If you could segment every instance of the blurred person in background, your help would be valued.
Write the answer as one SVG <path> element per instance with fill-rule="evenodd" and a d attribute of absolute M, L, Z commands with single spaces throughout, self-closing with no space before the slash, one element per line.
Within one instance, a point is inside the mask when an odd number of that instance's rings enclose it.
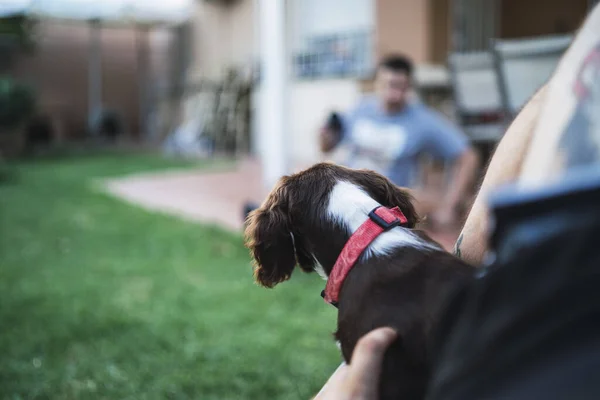
<path fill-rule="evenodd" d="M 344 115 L 333 113 L 320 132 L 320 144 L 322 153 L 331 154 L 335 149 L 334 160 L 352 168 L 364 168 L 374 170 L 388 177 L 397 185 L 414 189 L 421 215 L 431 213 L 432 221 L 442 227 L 457 223 L 459 209 L 471 188 L 478 164 L 478 159 L 466 136 L 439 113 L 419 102 L 411 96 L 413 69 L 412 61 L 401 55 L 390 55 L 382 60 L 377 68 L 375 82 L 375 96 L 362 99 L 356 107 Z M 419 165 L 421 155 L 427 155 L 451 165 L 452 171 L 444 199 L 438 199 L 440 203 L 433 206 L 423 191 L 417 189 L 420 174 Z"/>

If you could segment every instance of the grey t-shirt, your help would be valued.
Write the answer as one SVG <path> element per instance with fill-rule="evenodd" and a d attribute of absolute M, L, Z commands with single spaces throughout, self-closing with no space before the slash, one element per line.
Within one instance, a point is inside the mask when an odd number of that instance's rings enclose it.
<path fill-rule="evenodd" d="M 397 114 L 386 114 L 376 98 L 366 98 L 351 112 L 342 116 L 343 136 L 341 146 L 345 147 L 347 156 L 344 164 L 352 168 L 364 168 L 374 170 L 386 176 L 399 186 L 411 187 L 415 182 L 419 155 L 428 154 L 439 160 L 453 161 L 468 148 L 468 138 L 439 113 L 418 102 L 409 103 Z"/>

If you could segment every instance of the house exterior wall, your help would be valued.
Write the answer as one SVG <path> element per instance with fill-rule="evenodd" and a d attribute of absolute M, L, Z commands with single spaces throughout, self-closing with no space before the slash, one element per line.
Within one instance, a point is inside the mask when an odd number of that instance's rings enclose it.
<path fill-rule="evenodd" d="M 430 52 L 431 46 L 430 39 L 431 31 L 429 21 L 430 6 L 428 0 L 375 0 L 376 18 L 376 55 L 380 57 L 386 54 L 396 52 L 408 55 L 417 63 L 426 63 L 430 61 Z"/>
<path fill-rule="evenodd" d="M 552 34 L 561 34 L 573 32 L 579 28 L 583 21 L 588 9 L 588 0 L 501 0 L 501 18 L 500 35 L 504 38 L 513 38 Z"/>
<path fill-rule="evenodd" d="M 193 19 L 192 61 L 189 74 L 191 78 L 200 77 L 211 79 L 217 79 L 221 77 L 224 69 L 234 65 L 243 66 L 250 64 L 255 58 L 257 52 L 256 21 L 254 12 L 256 0 L 240 0 L 230 5 L 224 5 L 217 2 L 196 1 Z"/>
<path fill-rule="evenodd" d="M 20 56 L 13 66 L 12 75 L 16 78 L 28 83 L 34 87 L 41 107 L 49 107 L 59 113 L 64 125 L 66 136 L 78 136 L 85 130 L 87 114 L 87 84 L 88 80 L 87 69 L 87 60 L 89 53 L 89 29 L 81 25 L 60 25 L 49 23 L 39 23 L 38 28 L 39 40 L 33 53 Z"/>
<path fill-rule="evenodd" d="M 199 75 L 211 77 L 219 74 L 222 66 L 227 63 L 229 36 L 227 9 L 218 4 L 209 3 L 202 1 L 197 1 L 195 5 L 192 28 L 193 29 L 192 50 L 192 61 L 190 66 L 191 78 Z"/>
<path fill-rule="evenodd" d="M 39 38 L 35 51 L 30 55 L 19 56 L 10 73 L 17 78 L 31 84 L 37 92 L 42 111 L 48 112 L 59 118 L 64 128 L 64 133 L 68 138 L 84 136 L 87 128 L 88 106 L 88 71 L 90 48 L 90 28 L 85 24 L 46 21 L 39 24 L 37 37 Z M 121 113 L 128 129 L 135 137 L 138 133 L 139 123 L 139 94 L 136 37 L 136 32 L 132 29 L 111 29 L 107 28 L 102 30 L 102 68 L 103 90 L 102 97 L 104 105 L 112 108 Z M 161 71 L 165 70 L 166 61 L 165 56 L 168 43 L 163 34 L 158 36 L 152 35 L 150 40 L 151 54 L 149 61 Z"/>
<path fill-rule="evenodd" d="M 447 60 L 448 53 L 450 49 L 451 43 L 452 13 L 452 0 L 429 0 L 429 6 L 430 16 L 429 14 L 430 28 L 429 41 L 430 45 L 429 52 L 429 62 L 434 64 L 445 65 Z"/>

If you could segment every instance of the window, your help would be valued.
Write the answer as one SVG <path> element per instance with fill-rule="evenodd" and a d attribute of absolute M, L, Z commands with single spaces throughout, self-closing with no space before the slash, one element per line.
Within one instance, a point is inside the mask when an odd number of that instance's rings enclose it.
<path fill-rule="evenodd" d="M 292 55 L 293 74 L 296 78 L 303 79 L 342 77 L 365 77 L 371 74 L 374 65 L 373 46 L 374 8 L 371 0 L 290 0 Z"/>

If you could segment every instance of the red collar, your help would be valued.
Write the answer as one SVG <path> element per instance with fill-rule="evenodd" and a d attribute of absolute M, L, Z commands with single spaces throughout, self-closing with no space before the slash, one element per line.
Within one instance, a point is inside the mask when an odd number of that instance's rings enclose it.
<path fill-rule="evenodd" d="M 339 292 L 346 277 L 361 255 L 374 240 L 381 234 L 397 226 L 407 223 L 407 218 L 397 206 L 391 209 L 382 206 L 378 206 L 369 213 L 369 218 L 358 228 L 345 245 L 337 259 L 328 278 L 325 290 L 321 293 L 326 302 L 337 306 Z"/>

